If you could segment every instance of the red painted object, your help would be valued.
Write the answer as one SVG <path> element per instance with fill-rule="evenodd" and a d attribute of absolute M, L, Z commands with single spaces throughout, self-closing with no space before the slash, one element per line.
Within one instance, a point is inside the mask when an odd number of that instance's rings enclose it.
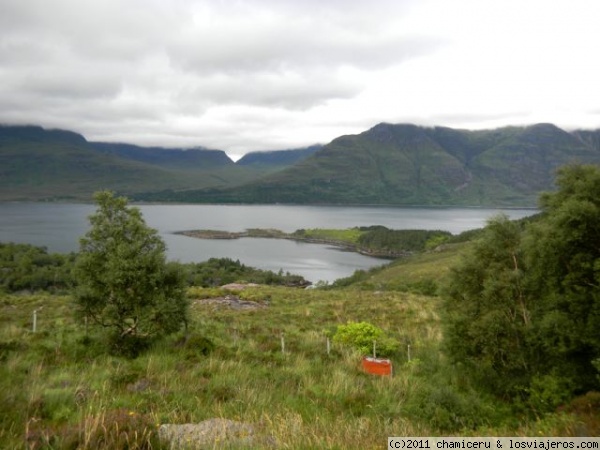
<path fill-rule="evenodd" d="M 387 359 L 381 359 L 370 357 L 363 357 L 362 363 L 362 367 L 364 371 L 371 374 L 380 375 L 392 375 L 392 365 L 391 360 Z"/>

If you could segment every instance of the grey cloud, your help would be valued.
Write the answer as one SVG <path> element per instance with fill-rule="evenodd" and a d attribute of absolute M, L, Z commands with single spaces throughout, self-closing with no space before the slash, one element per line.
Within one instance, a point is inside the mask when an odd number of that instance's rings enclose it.
<path fill-rule="evenodd" d="M 427 25 L 438 0 L 428 3 L 413 26 L 408 22 L 412 8 L 421 8 L 423 0 L 237 0 L 233 2 L 218 0 L 0 0 L 0 121 L 26 122 L 73 129 L 92 139 L 123 140 L 145 144 L 194 146 L 198 145 L 242 151 L 309 144 L 352 131 L 358 132 L 381 121 L 407 121 L 414 115 L 414 122 L 453 125 L 472 122 L 491 122 L 528 115 L 522 111 L 499 112 L 486 117 L 484 113 L 501 107 L 495 105 L 480 112 L 442 102 L 436 111 L 415 93 L 412 105 L 405 96 L 437 83 L 455 87 L 451 80 L 444 80 L 447 59 L 441 58 L 442 66 L 430 65 L 427 72 L 419 72 L 419 63 L 411 64 L 412 60 L 442 53 L 453 45 L 436 36 L 437 30 Z M 457 71 L 462 79 L 469 77 L 469 72 Z M 447 18 L 461 24 L 461 17 Z"/>
<path fill-rule="evenodd" d="M 184 30 L 170 41 L 166 49 L 173 63 L 184 69 L 201 73 L 220 72 L 238 73 L 248 71 L 297 69 L 305 67 L 331 68 L 346 65 L 367 69 L 387 67 L 411 58 L 435 51 L 441 44 L 439 40 L 426 36 L 405 35 L 399 30 L 380 22 L 369 29 L 361 30 L 346 27 L 342 24 L 330 22 L 322 18 L 296 18 L 287 16 L 259 17 L 238 21 L 215 21 Z"/>
<path fill-rule="evenodd" d="M 55 98 L 59 98 L 65 101 L 74 101 L 95 98 L 111 98 L 117 95 L 121 87 L 118 78 L 110 78 L 100 74 L 86 73 L 82 70 L 77 72 L 56 70 L 45 72 L 47 73 L 28 74 L 22 77 L 18 82 L 17 86 L 26 91 L 31 95 L 39 94 L 43 97 Z"/>
<path fill-rule="evenodd" d="M 197 108 L 200 103 L 206 106 L 213 104 L 244 104 L 260 106 L 272 106 L 293 109 L 305 110 L 320 104 L 330 99 L 339 98 L 352 98 L 363 88 L 360 84 L 339 79 L 333 74 L 317 72 L 306 72 L 302 73 L 290 72 L 280 73 L 258 72 L 248 74 L 244 76 L 233 76 L 229 74 L 215 74 L 211 76 L 193 79 L 190 86 L 180 91 L 177 101 L 179 106 L 191 104 L 192 108 Z"/>

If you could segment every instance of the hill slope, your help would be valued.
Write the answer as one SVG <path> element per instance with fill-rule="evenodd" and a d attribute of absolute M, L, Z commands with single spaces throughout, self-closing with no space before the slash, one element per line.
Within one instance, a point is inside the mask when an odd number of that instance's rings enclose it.
<path fill-rule="evenodd" d="M 179 148 L 149 147 L 144 147 L 123 143 L 89 142 L 92 148 L 102 154 L 110 155 L 129 160 L 141 162 L 166 168 L 188 171 L 193 171 L 224 167 L 228 166 L 233 167 L 235 163 L 222 150 L 213 150 L 202 148 L 183 149 Z"/>
<path fill-rule="evenodd" d="M 257 177 L 256 173 L 237 166 L 221 151 L 200 149 L 184 150 L 157 148 L 147 148 L 124 144 L 109 144 L 91 143 L 79 134 L 63 130 L 48 130 L 35 126 L 0 126 L 0 200 L 81 199 L 89 199 L 93 192 L 102 189 L 109 189 L 129 195 L 145 191 L 161 189 L 194 189 L 218 186 L 230 186 L 249 181 Z"/>
<path fill-rule="evenodd" d="M 296 149 L 258 152 L 252 152 L 245 155 L 235 163 L 238 165 L 245 166 L 249 166 L 261 168 L 279 169 L 290 166 L 310 156 L 322 148 L 322 145 L 314 145 L 308 147 Z"/>
<path fill-rule="evenodd" d="M 589 142 L 597 142 L 587 135 L 570 134 L 551 124 L 540 124 L 526 127 L 509 127 L 492 130 L 475 131 L 459 130 L 441 127 L 428 128 L 411 125 L 380 124 L 360 134 L 339 137 L 309 157 L 288 168 L 237 189 L 216 189 L 178 193 L 169 199 L 176 200 L 211 202 L 250 202 L 440 205 L 489 205 L 534 206 L 540 191 L 552 189 L 556 167 L 573 162 L 600 163 L 600 149 Z M 147 197 L 160 199 L 162 194 Z"/>

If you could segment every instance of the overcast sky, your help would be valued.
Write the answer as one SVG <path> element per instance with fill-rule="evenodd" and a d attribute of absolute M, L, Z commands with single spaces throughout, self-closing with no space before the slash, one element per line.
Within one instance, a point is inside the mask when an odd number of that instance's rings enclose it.
<path fill-rule="evenodd" d="M 600 128 L 600 1 L 592 0 L 199 0 L 0 0 L 0 123 L 33 124 L 81 132 L 88 140 L 129 142 L 143 145 L 202 146 L 224 150 L 235 159 L 248 151 L 289 148 L 328 142 L 340 135 L 360 133 L 380 122 L 438 125 L 474 129 L 548 122 L 567 128 Z"/>

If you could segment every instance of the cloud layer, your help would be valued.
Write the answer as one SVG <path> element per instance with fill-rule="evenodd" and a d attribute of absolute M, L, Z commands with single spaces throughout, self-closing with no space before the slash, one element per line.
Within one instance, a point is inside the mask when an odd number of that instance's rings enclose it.
<path fill-rule="evenodd" d="M 409 122 L 478 128 L 549 120 L 565 127 L 600 127 L 600 91 L 595 86 L 600 70 L 595 60 L 595 47 L 600 38 L 595 19 L 600 16 L 600 6 L 585 0 L 554 1 L 423 0 L 385 1 L 258 0 L 225 2 L 216 0 L 3 0 L 0 7 L 0 122 L 38 124 L 81 131 L 88 139 L 132 142 L 141 144 L 190 146 L 201 145 L 225 150 L 238 155 L 250 150 L 285 148 L 328 141 L 341 134 L 359 132 L 379 122 Z"/>

